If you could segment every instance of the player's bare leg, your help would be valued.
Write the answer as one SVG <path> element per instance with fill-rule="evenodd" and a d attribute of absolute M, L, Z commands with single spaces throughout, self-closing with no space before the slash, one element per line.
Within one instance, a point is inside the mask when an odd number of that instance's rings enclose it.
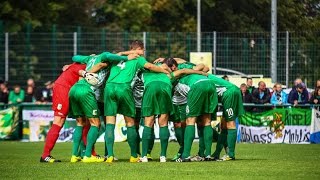
<path fill-rule="evenodd" d="M 166 156 L 168 145 L 169 133 L 168 124 L 169 114 L 161 114 L 159 117 L 159 128 L 160 126 L 159 134 L 161 146 L 160 161 L 161 162 L 166 162 Z"/>
<path fill-rule="evenodd" d="M 74 163 L 75 162 L 81 161 L 81 158 L 79 153 L 79 149 L 82 137 L 82 134 L 83 128 L 86 123 L 86 119 L 81 117 L 77 118 L 76 119 L 76 126 L 73 135 L 73 141 L 72 156 L 70 162 Z"/>
<path fill-rule="evenodd" d="M 137 154 L 137 148 L 136 139 L 138 135 L 135 126 L 135 122 L 134 118 L 126 116 L 124 116 L 125 122 L 126 120 L 127 132 L 127 140 L 130 147 L 131 154 L 130 161 L 131 162 L 138 162 L 139 160 L 139 158 Z"/>
<path fill-rule="evenodd" d="M 55 116 L 54 117 L 53 124 L 50 129 L 47 135 L 45 144 L 44 149 L 42 155 L 40 159 L 40 162 L 61 162 L 61 161 L 56 159 L 51 156 L 51 152 L 54 147 L 59 136 L 59 133 L 62 128 L 66 118 L 65 117 Z"/>
<path fill-rule="evenodd" d="M 114 155 L 113 148 L 115 139 L 114 134 L 115 125 L 116 121 L 116 116 L 106 116 L 106 121 L 105 138 L 108 153 L 108 157 L 106 161 L 106 162 L 110 163 L 114 161 Z"/>
<path fill-rule="evenodd" d="M 150 141 L 152 134 L 152 128 L 154 124 L 154 116 L 149 116 L 144 118 L 144 127 L 142 135 L 142 153 L 141 155 L 142 157 L 140 161 L 143 162 L 148 162 L 147 155 Z"/>

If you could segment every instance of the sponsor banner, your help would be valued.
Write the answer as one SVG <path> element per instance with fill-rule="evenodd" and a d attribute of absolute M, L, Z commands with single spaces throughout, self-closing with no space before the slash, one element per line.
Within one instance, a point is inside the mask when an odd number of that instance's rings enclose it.
<path fill-rule="evenodd" d="M 238 132 L 239 140 L 240 142 L 251 143 L 287 143 L 291 144 L 308 143 L 310 142 L 310 126 L 285 126 L 282 130 L 277 132 L 273 132 L 270 128 L 271 127 L 264 126 L 258 127 L 241 125 L 241 123 L 238 127 Z"/>
<path fill-rule="evenodd" d="M 243 116 L 239 118 L 238 133 L 238 142 L 259 143 L 288 143 L 292 144 L 303 143 L 310 143 L 310 128 L 312 116 L 311 109 L 307 109 L 289 108 L 285 109 L 280 107 L 279 109 L 275 109 L 261 113 L 252 113 L 246 112 Z"/>
<path fill-rule="evenodd" d="M 319 144 L 320 142 L 320 111 L 316 110 L 318 109 L 313 109 L 312 112 L 313 116 L 312 117 L 312 121 L 310 131 L 310 141 L 311 143 L 315 143 Z"/>
<path fill-rule="evenodd" d="M 11 140 L 18 139 L 19 137 L 19 119 L 18 110 L 16 107 L 13 107 L 3 110 L 0 111 L 0 140 Z"/>
<path fill-rule="evenodd" d="M 27 109 L 23 109 L 22 112 L 23 126 L 22 137 L 22 141 L 29 141 L 34 142 L 41 141 L 45 141 L 48 132 L 52 124 L 54 117 L 54 113 L 51 109 L 51 107 L 49 108 L 40 110 L 35 108 Z M 72 137 L 76 123 L 75 119 L 69 118 L 68 117 L 64 125 L 59 134 L 59 138 L 58 138 L 57 142 L 65 142 L 72 141 Z"/>

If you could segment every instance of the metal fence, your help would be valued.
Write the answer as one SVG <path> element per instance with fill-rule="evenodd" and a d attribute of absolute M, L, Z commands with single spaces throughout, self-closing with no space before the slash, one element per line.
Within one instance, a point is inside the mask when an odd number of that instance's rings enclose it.
<path fill-rule="evenodd" d="M 29 26 L 25 32 L 17 33 L 2 33 L 0 36 L 0 78 L 5 79 L 12 85 L 16 84 L 25 85 L 27 78 L 32 77 L 40 84 L 46 81 L 56 79 L 60 73 L 63 65 L 71 62 L 71 57 L 75 54 L 86 54 L 99 53 L 103 51 L 109 51 L 114 52 L 128 49 L 130 40 L 139 39 L 145 42 L 147 59 L 152 60 L 158 57 L 180 57 L 189 59 L 189 52 L 196 52 L 197 48 L 196 33 L 178 32 L 142 32 L 138 33 L 120 32 L 109 32 L 104 29 L 87 29 L 79 27 L 61 28 L 53 26 L 44 30 L 32 30 Z M 217 67 L 231 69 L 247 74 L 261 74 L 265 77 L 271 77 L 270 60 L 270 33 L 266 32 L 254 33 L 255 32 L 244 33 L 206 32 L 201 35 L 201 46 L 202 52 L 212 52 L 215 58 Z M 319 33 L 313 32 L 279 32 L 277 36 L 277 80 L 283 84 L 291 86 L 293 80 L 297 77 L 302 77 L 309 87 L 313 87 L 314 83 L 320 76 L 320 42 Z M 225 72 L 217 71 L 217 74 L 229 74 Z"/>

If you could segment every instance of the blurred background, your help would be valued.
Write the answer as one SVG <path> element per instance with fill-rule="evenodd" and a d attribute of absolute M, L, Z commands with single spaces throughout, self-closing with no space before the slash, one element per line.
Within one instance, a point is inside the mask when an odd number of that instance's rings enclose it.
<path fill-rule="evenodd" d="M 66 1 L 56 0 L 3 0 L 0 5 L 0 79 L 7 82 L 9 86 L 19 85 L 25 88 L 27 79 L 33 78 L 37 85 L 42 85 L 46 82 L 55 80 L 60 73 L 63 65 L 71 63 L 71 59 L 74 54 L 90 54 L 105 51 L 115 52 L 128 49 L 129 40 L 142 39 L 146 45 L 146 58 L 151 61 L 159 57 L 179 57 L 189 59 L 189 52 L 197 52 L 197 0 L 70 0 Z M 248 75 L 261 75 L 267 78 L 271 77 L 271 0 L 201 0 L 201 14 L 201 52 L 213 52 L 217 67 L 229 69 Z M 295 78 L 300 77 L 307 85 L 313 87 L 320 74 L 320 3 L 316 0 L 288 0 L 277 2 L 276 63 L 276 78 L 278 82 L 291 87 Z M 216 71 L 221 75 L 233 75 L 227 72 Z"/>

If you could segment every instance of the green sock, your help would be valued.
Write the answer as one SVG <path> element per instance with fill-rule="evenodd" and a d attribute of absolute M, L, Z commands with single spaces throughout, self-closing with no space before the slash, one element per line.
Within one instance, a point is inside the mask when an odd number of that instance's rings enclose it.
<path fill-rule="evenodd" d="M 217 144 L 216 145 L 216 149 L 213 155 L 213 157 L 218 158 L 220 157 L 220 154 L 223 148 L 226 141 L 227 141 L 227 137 L 228 131 L 226 129 L 222 129 L 220 134 L 218 138 Z"/>
<path fill-rule="evenodd" d="M 92 151 L 92 149 L 98 137 L 99 133 L 99 128 L 95 126 L 91 126 L 88 132 L 87 139 L 87 144 L 86 149 L 85 156 L 90 157 L 91 157 Z"/>
<path fill-rule="evenodd" d="M 181 154 L 183 153 L 184 143 L 184 136 L 185 128 L 179 127 L 173 129 L 175 129 L 175 135 L 180 146 L 178 153 Z"/>
<path fill-rule="evenodd" d="M 78 154 L 80 144 L 82 135 L 82 132 L 83 126 L 76 126 L 73 134 L 73 142 L 72 155 L 73 155 L 77 156 Z"/>
<path fill-rule="evenodd" d="M 140 143 L 141 139 L 139 133 L 139 126 L 134 128 L 136 128 L 137 137 L 136 140 L 136 145 L 137 149 L 136 150 L 137 154 L 141 155 L 140 147 Z"/>
<path fill-rule="evenodd" d="M 127 127 L 127 140 L 130 147 L 131 155 L 132 156 L 136 158 L 137 157 L 137 153 L 136 151 L 137 147 L 136 146 L 136 142 L 137 134 L 135 126 L 130 126 L 132 127 Z"/>
<path fill-rule="evenodd" d="M 212 143 L 213 135 L 213 130 L 211 126 L 212 125 L 207 125 L 209 126 L 205 126 L 203 132 L 204 132 L 204 136 L 205 152 L 205 156 L 211 156 Z"/>
<path fill-rule="evenodd" d="M 197 126 L 199 139 L 199 148 L 198 155 L 202 157 L 205 157 L 205 153 L 204 155 L 205 150 L 205 146 L 204 133 L 204 127 L 202 126 Z"/>
<path fill-rule="evenodd" d="M 151 152 L 154 146 L 155 136 L 154 132 L 154 128 L 151 128 L 151 137 L 149 141 L 148 151 L 147 154 L 151 154 Z"/>
<path fill-rule="evenodd" d="M 83 157 L 84 157 L 85 153 L 86 146 L 85 145 L 83 141 L 81 139 L 80 146 L 78 156 Z"/>
<path fill-rule="evenodd" d="M 234 158 L 235 156 L 235 150 L 237 135 L 237 130 L 235 129 L 228 129 L 227 144 L 228 142 L 229 154 L 228 152 L 229 157 Z"/>
<path fill-rule="evenodd" d="M 188 158 L 190 155 L 192 144 L 195 137 L 195 126 L 193 125 L 187 125 L 185 129 L 184 144 L 184 148 L 182 156 L 182 158 Z"/>
<path fill-rule="evenodd" d="M 166 158 L 167 148 L 168 146 L 169 132 L 168 126 L 163 126 L 165 127 L 160 127 L 159 136 L 160 137 L 161 151 L 160 156 L 165 156 Z"/>
<path fill-rule="evenodd" d="M 219 137 L 219 133 L 217 132 L 215 128 L 213 128 L 213 139 L 216 143 L 217 142 Z"/>
<path fill-rule="evenodd" d="M 108 156 L 108 152 L 107 145 L 106 141 L 104 141 L 104 148 L 105 152 L 104 156 L 107 157 Z"/>
<path fill-rule="evenodd" d="M 152 130 L 153 129 L 147 126 L 144 126 L 143 132 L 142 135 L 142 152 L 141 156 L 143 157 L 147 155 L 148 151 L 149 144 L 151 136 Z"/>
<path fill-rule="evenodd" d="M 113 148 L 114 144 L 114 140 L 115 140 L 114 134 L 115 124 L 106 124 L 105 135 L 106 149 L 107 147 L 108 156 L 114 156 Z"/>

